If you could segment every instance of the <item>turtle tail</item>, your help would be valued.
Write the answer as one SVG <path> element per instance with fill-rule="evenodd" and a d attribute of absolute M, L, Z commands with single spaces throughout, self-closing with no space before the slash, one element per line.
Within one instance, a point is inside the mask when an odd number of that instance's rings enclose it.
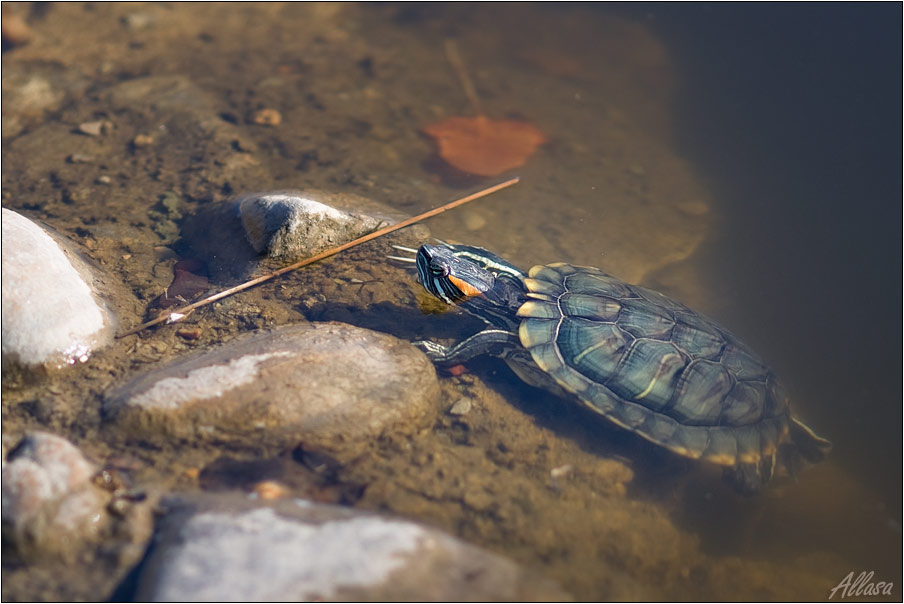
<path fill-rule="evenodd" d="M 810 463 L 817 463 L 823 460 L 831 450 L 832 446 L 831 442 L 817 435 L 807 426 L 792 416 L 790 428 L 791 443 L 796 446 L 798 453 Z"/>
<path fill-rule="evenodd" d="M 781 445 L 778 452 L 779 462 L 791 476 L 796 476 L 806 465 L 820 462 L 827 456 L 832 446 L 831 442 L 815 434 L 812 429 L 795 418 L 790 417 L 790 437 L 789 441 Z"/>

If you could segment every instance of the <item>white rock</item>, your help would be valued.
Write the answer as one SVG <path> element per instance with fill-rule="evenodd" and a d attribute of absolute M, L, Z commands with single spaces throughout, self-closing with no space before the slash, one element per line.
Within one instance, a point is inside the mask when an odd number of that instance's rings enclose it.
<path fill-rule="evenodd" d="M 154 553 L 140 576 L 137 599 L 156 601 L 342 601 L 355 600 L 378 601 L 485 601 L 562 598 L 565 594 L 552 584 L 532 577 L 510 561 L 462 542 L 442 532 L 410 522 L 300 501 L 279 503 L 277 507 L 254 507 L 224 499 L 212 506 L 208 503 L 186 511 L 179 502 L 164 520 Z"/>
<path fill-rule="evenodd" d="M 2 355 L 4 368 L 9 362 L 30 366 L 46 364 L 61 366 L 87 361 L 92 351 L 112 341 L 114 322 L 113 316 L 93 292 L 91 271 L 74 253 L 61 247 L 46 231 L 26 218 L 8 209 L 2 209 Z"/>

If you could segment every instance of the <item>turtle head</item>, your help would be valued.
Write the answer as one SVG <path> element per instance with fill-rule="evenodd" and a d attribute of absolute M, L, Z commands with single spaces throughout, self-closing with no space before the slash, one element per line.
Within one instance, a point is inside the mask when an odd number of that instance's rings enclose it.
<path fill-rule="evenodd" d="M 436 246 L 424 245 L 419 248 L 416 258 L 416 265 L 420 282 L 429 293 L 449 304 L 458 306 L 488 323 L 500 328 L 511 329 L 519 323 L 516 314 L 517 310 L 526 299 L 522 280 L 524 273 L 500 257 L 480 248 L 470 246 L 444 245 Z"/>

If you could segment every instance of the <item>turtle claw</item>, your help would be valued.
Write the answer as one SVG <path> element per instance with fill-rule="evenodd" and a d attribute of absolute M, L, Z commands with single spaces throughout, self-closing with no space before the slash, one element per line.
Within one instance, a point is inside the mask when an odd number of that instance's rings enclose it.
<path fill-rule="evenodd" d="M 407 263 L 411 264 L 416 263 L 416 259 L 414 257 L 410 257 L 387 255 L 386 258 L 392 260 L 399 262 Z M 417 255 L 417 250 L 413 248 L 397 245 L 392 245 L 393 248 L 401 251 Z"/>
<path fill-rule="evenodd" d="M 417 249 L 393 244 L 391 247 L 398 250 L 415 254 L 417 253 Z"/>

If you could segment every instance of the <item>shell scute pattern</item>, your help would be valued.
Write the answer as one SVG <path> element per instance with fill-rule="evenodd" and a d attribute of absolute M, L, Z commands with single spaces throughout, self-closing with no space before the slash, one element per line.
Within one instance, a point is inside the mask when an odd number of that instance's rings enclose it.
<path fill-rule="evenodd" d="M 757 462 L 772 455 L 789 428 L 789 401 L 762 361 L 729 334 L 681 304 L 655 291 L 627 284 L 598 270 L 560 263 L 533 267 L 524 282 L 532 299 L 517 314 L 524 318 L 518 335 L 537 365 L 562 387 L 579 396 L 584 403 L 617 424 L 689 458 L 703 458 L 722 465 Z"/>
<path fill-rule="evenodd" d="M 636 337 L 648 338 L 668 341 L 672 331 L 676 326 L 676 321 L 669 310 L 658 306 L 650 302 L 642 299 L 632 299 L 623 301 L 623 308 L 618 318 L 619 327 Z"/>
<path fill-rule="evenodd" d="M 657 410 L 668 404 L 671 399 L 680 373 L 686 366 L 686 360 L 672 343 L 643 339 L 638 339 L 626 354 L 619 361 L 616 369 L 607 376 L 601 375 L 601 382 L 626 400 L 643 401 L 643 404 Z"/>
<path fill-rule="evenodd" d="M 610 297 L 599 295 L 565 292 L 558 297 L 559 306 L 567 316 L 578 317 L 601 321 L 614 321 L 615 317 L 622 311 L 622 304 Z"/>
<path fill-rule="evenodd" d="M 529 291 L 538 294 L 545 294 L 552 297 L 554 299 L 564 293 L 564 289 L 561 284 L 548 281 L 549 280 L 528 278 L 524 280 L 524 282 Z"/>
<path fill-rule="evenodd" d="M 682 372 L 676 388 L 672 404 L 669 409 L 669 414 L 686 424 L 715 425 L 723 412 L 723 402 L 733 385 L 729 372 L 718 363 L 703 359 L 692 361 Z"/>
<path fill-rule="evenodd" d="M 694 327 L 686 322 L 678 320 L 671 333 L 671 341 L 679 348 L 683 350 L 694 350 L 700 358 L 713 359 L 721 358 L 724 364 L 725 358 L 722 354 L 726 346 L 724 339 L 720 336 L 707 331 L 703 331 Z M 732 371 L 736 368 L 726 364 Z"/>
<path fill-rule="evenodd" d="M 581 318 L 568 317 L 561 321 L 557 341 L 560 354 L 584 375 L 597 382 L 601 382 L 600 377 L 609 375 L 615 371 L 618 360 L 628 343 L 624 335 L 614 323 L 596 322 Z"/>

